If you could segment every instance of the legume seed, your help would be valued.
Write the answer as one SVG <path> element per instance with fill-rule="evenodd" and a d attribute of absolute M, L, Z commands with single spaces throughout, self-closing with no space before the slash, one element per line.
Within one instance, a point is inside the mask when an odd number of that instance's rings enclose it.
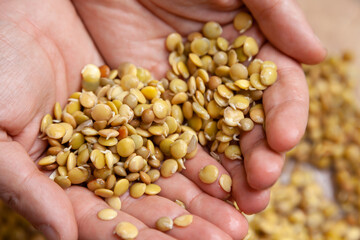
<path fill-rule="evenodd" d="M 131 155 L 135 150 L 135 143 L 132 138 L 128 137 L 121 139 L 117 144 L 117 150 L 118 154 L 122 157 L 127 157 Z"/>
<path fill-rule="evenodd" d="M 138 183 L 135 183 L 131 186 L 129 192 L 130 190 L 130 195 L 134 198 L 138 198 L 142 196 L 143 195 L 144 195 L 146 189 L 146 185 L 145 183 L 141 183 L 137 182 Z"/>
<path fill-rule="evenodd" d="M 173 220 L 169 217 L 163 217 L 159 218 L 156 222 L 156 224 L 155 224 L 157 229 L 163 232 L 165 232 L 171 230 L 173 227 Z"/>
<path fill-rule="evenodd" d="M 62 125 L 58 124 L 51 124 L 46 127 L 45 132 L 46 133 L 48 137 L 55 139 L 59 139 L 63 137 L 65 135 L 66 131 L 64 127 Z"/>
<path fill-rule="evenodd" d="M 118 180 L 114 187 L 114 195 L 116 196 L 120 196 L 124 194 L 129 188 L 129 180 L 123 178 L 123 179 Z"/>
<path fill-rule="evenodd" d="M 203 183 L 210 184 L 216 181 L 218 177 L 219 172 L 218 168 L 214 165 L 208 165 L 206 166 L 200 170 L 199 174 L 199 178 Z"/>
<path fill-rule="evenodd" d="M 155 184 L 148 184 L 147 186 L 146 184 L 145 194 L 150 195 L 155 195 L 159 193 L 160 193 L 161 189 L 161 187 L 159 185 Z"/>
<path fill-rule="evenodd" d="M 178 164 L 176 160 L 172 159 L 168 159 L 163 162 L 160 170 L 162 178 L 163 177 L 169 177 L 176 173 L 178 168 Z"/>
<path fill-rule="evenodd" d="M 120 222 L 116 227 L 115 232 L 118 236 L 125 240 L 135 239 L 138 235 L 138 230 L 135 225 L 134 225 L 129 222 Z"/>
<path fill-rule="evenodd" d="M 105 200 L 109 206 L 116 210 L 120 210 L 121 208 L 121 201 L 119 197 L 117 196 L 114 196 L 110 197 L 105 199 Z"/>
<path fill-rule="evenodd" d="M 174 224 L 175 225 L 179 227 L 186 227 L 192 223 L 193 219 L 193 215 L 187 214 L 185 215 L 180 216 L 176 218 L 175 218 L 173 222 Z"/>
<path fill-rule="evenodd" d="M 253 21 L 251 15 L 245 12 L 239 12 L 235 17 L 233 21 L 234 28 L 240 32 L 238 33 L 242 33 L 244 32 L 251 27 Z"/>
<path fill-rule="evenodd" d="M 108 221 L 113 219 L 116 218 L 117 214 L 117 212 L 115 210 L 111 209 L 104 209 L 100 210 L 97 214 L 97 215 L 100 220 Z"/>
<path fill-rule="evenodd" d="M 230 176 L 226 174 L 222 174 L 219 180 L 219 183 L 221 187 L 224 191 L 229 193 L 230 191 L 231 193 L 232 181 L 232 180 Z"/>
<path fill-rule="evenodd" d="M 215 39 L 219 37 L 222 33 L 222 28 L 219 23 L 211 21 L 209 22 L 205 23 L 202 29 L 204 36 L 210 39 Z"/>

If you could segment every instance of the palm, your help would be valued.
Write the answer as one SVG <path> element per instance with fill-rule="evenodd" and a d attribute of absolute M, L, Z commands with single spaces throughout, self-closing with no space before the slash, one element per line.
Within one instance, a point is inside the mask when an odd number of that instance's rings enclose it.
<path fill-rule="evenodd" d="M 37 138 L 39 123 L 43 115 L 51 111 L 54 103 L 58 101 L 64 106 L 68 95 L 80 88 L 79 72 L 84 64 L 92 62 L 99 65 L 105 62 L 113 67 L 124 60 L 149 69 L 158 77 L 162 76 L 168 68 L 164 40 L 169 33 L 176 31 L 185 34 L 200 29 L 202 22 L 216 20 L 225 25 L 229 24 L 235 13 L 239 1 L 234 1 L 227 6 L 218 6 L 208 7 L 207 3 L 197 5 L 196 1 L 173 1 L 172 5 L 167 7 L 167 1 L 123 1 L 119 2 L 105 1 L 74 1 L 74 5 L 83 21 L 83 25 L 71 4 L 60 0 L 45 4 L 39 1 L 31 6 L 23 6 L 21 2 L 3 3 L 8 10 L 17 9 L 24 12 L 28 11 L 26 7 L 43 9 L 36 12 L 36 16 L 15 14 L 15 19 L 7 17 L 5 7 L 0 17 L 12 25 L 9 42 L 16 51 L 16 59 L 1 70 L 6 73 L 3 83 L 7 88 L 7 94 L 3 92 L 1 97 L 1 117 L 2 137 L 6 143 L 1 151 L 8 155 L 5 149 L 9 148 L 18 151 L 13 169 L 2 169 L 18 176 L 29 176 L 44 188 L 30 186 L 30 181 L 19 182 L 25 189 L 30 188 L 48 201 L 34 205 L 20 197 L 7 199 L 11 203 L 21 202 L 22 210 L 32 207 L 41 212 L 42 219 L 35 218 L 29 211 L 27 217 L 37 225 L 47 223 L 59 229 L 71 229 L 76 233 L 72 218 L 78 222 L 79 236 L 86 239 L 111 238 L 115 223 L 101 222 L 96 218 L 97 211 L 106 206 L 104 202 L 85 189 L 73 187 L 65 194 L 56 184 L 34 170 L 34 164 L 30 161 L 38 159 L 47 146 Z M 151 229 L 158 218 L 165 215 L 174 217 L 186 211 L 172 202 L 176 199 L 180 199 L 188 206 L 187 210 L 198 216 L 192 225 L 184 229 L 174 229 L 168 233 L 173 236 L 183 238 L 195 238 L 199 232 L 202 238 L 217 238 L 222 239 L 243 237 L 246 231 L 246 221 L 236 210 L 217 198 L 223 198 L 227 195 L 217 186 L 206 186 L 198 181 L 197 173 L 201 167 L 210 163 L 219 164 L 204 152 L 199 152 L 198 161 L 187 161 L 187 170 L 169 179 L 162 179 L 157 182 L 163 189 L 160 196 L 146 197 L 136 200 L 122 195 L 123 206 L 116 221 L 125 220 L 135 223 L 140 230 L 140 237 L 159 235 L 158 239 L 166 239 L 170 237 Z M 268 191 L 256 190 L 249 186 L 248 181 L 259 189 L 269 187 L 277 177 L 282 165 L 281 156 L 270 149 L 260 128 L 256 128 L 253 132 L 242 137 L 242 147 L 245 157 L 245 168 L 241 163 L 224 160 L 224 167 L 218 165 L 221 173 L 229 172 L 234 178 L 233 196 L 245 212 L 256 212 L 266 205 L 268 198 Z M 261 55 L 268 55 L 280 65 L 297 69 L 295 64 L 278 54 L 270 46 L 265 46 Z M 268 162 L 274 165 L 267 174 L 268 179 L 259 179 L 259 169 L 255 169 L 260 157 L 255 150 L 263 154 L 261 157 L 270 158 Z M 267 108 L 272 108 L 282 101 L 276 98 L 287 83 L 283 83 L 274 88 L 264 97 L 277 100 Z M 53 214 L 57 214 L 58 220 L 49 217 L 43 205 L 58 205 Z M 226 26 L 224 34 L 231 38 L 235 33 L 230 26 Z M 64 223 L 63 219 L 68 219 L 66 228 L 59 225 Z M 7 46 L 7 41 L 0 41 L 1 46 Z M 23 18 L 20 25 L 13 24 Z M 259 42 L 263 42 L 262 37 L 258 35 Z M 67 233 L 70 240 L 74 235 Z M 21 75 L 13 75 L 21 70 Z M 85 25 L 91 36 L 86 33 Z M 285 146 L 276 146 L 281 150 Z M 290 84 L 292 88 L 304 86 L 295 86 Z M 89 229 L 88 226 L 98 226 Z M 88 199 L 85 203 L 82 199 Z"/>
<path fill-rule="evenodd" d="M 199 31 L 204 22 L 212 20 L 217 20 L 224 24 L 230 23 L 236 13 L 237 3 L 233 5 L 231 11 L 227 8 L 220 9 L 215 6 L 211 8 L 203 8 L 209 4 L 196 1 L 125 1 L 119 2 L 106 1 L 102 2 L 94 1 L 73 1 L 78 11 L 107 63 L 116 68 L 119 62 L 126 61 L 130 61 L 147 68 L 153 72 L 158 77 L 163 76 L 168 67 L 167 62 L 167 53 L 164 47 L 164 43 L 168 34 L 176 31 L 184 35 L 194 31 Z"/>

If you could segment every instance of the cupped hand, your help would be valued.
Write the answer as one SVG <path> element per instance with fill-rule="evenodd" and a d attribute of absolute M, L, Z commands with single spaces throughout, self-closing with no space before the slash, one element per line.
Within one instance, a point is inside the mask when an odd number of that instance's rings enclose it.
<path fill-rule="evenodd" d="M 240 34 L 232 26 L 233 17 L 240 11 L 244 11 L 247 6 L 258 22 L 244 34 L 255 37 L 261 48 L 257 58 L 274 61 L 278 67 L 278 81 L 264 93 L 264 109 L 267 117 L 265 131 L 258 125 L 252 132 L 241 135 L 240 144 L 244 157 L 244 161 L 233 161 L 223 158 L 223 166 L 219 164 L 207 154 L 197 156 L 196 161 L 187 161 L 186 165 L 187 169 L 181 173 L 192 180 L 203 190 L 213 196 L 220 198 L 226 197 L 226 193 L 222 191 L 218 185 L 207 185 L 200 182 L 197 176 L 198 171 L 207 164 L 217 165 L 221 173 L 229 173 L 233 178 L 233 187 L 232 196 L 237 202 L 241 210 L 247 213 L 254 213 L 260 211 L 267 205 L 269 198 L 269 188 L 279 177 L 284 161 L 284 152 L 295 146 L 304 133 L 307 120 L 308 104 L 308 91 L 304 75 L 300 65 L 293 58 L 309 63 L 315 63 L 322 60 L 326 53 L 310 28 L 295 1 L 263 1 L 213 0 L 206 1 L 180 0 L 169 1 L 159 0 L 119 1 L 100 1 L 74 0 L 74 5 L 102 55 L 111 66 L 115 67 L 119 62 L 129 61 L 149 69 L 158 77 L 164 76 L 169 67 L 167 63 L 168 53 L 164 47 L 164 42 L 168 34 L 176 31 L 184 36 L 195 31 L 200 31 L 204 23 L 208 21 L 218 21 L 223 27 L 223 35 L 231 41 Z"/>
<path fill-rule="evenodd" d="M 287 25 L 292 32 L 293 39 L 286 41 L 286 33 L 276 41 L 277 30 L 270 31 L 267 21 L 271 19 L 271 1 L 266 1 L 268 8 L 259 8 L 253 0 L 248 5 L 265 34 L 265 39 L 256 25 L 246 33 L 255 37 L 262 48 L 257 57 L 274 61 L 278 65 L 279 81 L 264 93 L 264 106 L 267 116 L 266 135 L 260 126 L 241 137 L 241 147 L 245 158 L 243 163 L 223 159 L 223 167 L 202 151 L 193 159 L 186 162 L 187 170 L 168 179 L 162 179 L 157 182 L 163 190 L 159 196 L 149 196 L 136 200 L 122 195 L 123 206 L 116 219 L 110 222 L 99 221 L 96 216 L 97 211 L 107 206 L 103 201 L 84 188 L 74 187 L 64 191 L 39 170 L 34 163 L 46 149 L 45 143 L 38 138 L 39 122 L 45 114 L 52 111 L 53 104 L 58 100 L 63 107 L 69 95 L 80 88 L 80 70 L 87 63 L 101 64 L 105 62 L 114 68 L 124 60 L 149 69 L 159 78 L 168 68 L 164 40 L 169 33 L 177 31 L 183 34 L 199 30 L 204 22 L 214 20 L 224 25 L 224 35 L 234 39 L 235 33 L 230 23 L 242 4 L 238 1 L 88 1 L 40 1 L 24 2 L 19 0 L 0 3 L 0 46 L 1 58 L 0 129 L 0 196 L 28 219 L 51 239 L 107 239 L 114 238 L 113 229 L 118 221 L 130 221 L 140 229 L 139 239 L 154 237 L 161 239 L 181 238 L 186 239 L 241 239 L 247 232 L 247 223 L 240 213 L 219 198 L 224 198 L 228 195 L 216 185 L 205 185 L 198 180 L 197 173 L 205 164 L 217 164 L 221 173 L 229 173 L 233 178 L 233 196 L 242 211 L 252 213 L 263 209 L 267 203 L 269 195 L 268 187 L 278 178 L 283 164 L 283 152 L 293 147 L 302 135 L 305 128 L 308 107 L 306 83 L 300 65 L 268 44 L 266 38 L 282 51 L 299 60 L 310 62 L 319 61 L 321 57 L 310 57 L 322 51 L 296 7 L 289 5 L 295 14 L 294 23 L 304 25 L 304 29 L 292 27 L 290 21 Z M 188 212 L 195 214 L 194 223 L 187 228 L 172 230 L 166 235 L 153 229 L 156 219 L 165 215 L 174 217 Z M 187 211 L 172 202 L 176 199 L 182 200 L 187 206 Z M 286 18 L 284 10 L 280 11 L 285 1 L 277 1 L 276 9 Z M 269 16 L 263 20 L 261 12 L 267 12 Z M 287 50 L 301 47 L 303 51 Z M 299 41 L 305 33 L 305 42 Z"/>

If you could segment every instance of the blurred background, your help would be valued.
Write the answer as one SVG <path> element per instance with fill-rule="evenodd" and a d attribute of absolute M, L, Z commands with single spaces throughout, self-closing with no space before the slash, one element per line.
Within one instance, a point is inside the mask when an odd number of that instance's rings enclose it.
<path fill-rule="evenodd" d="M 290 239 L 305 240 L 360 240 L 360 111 L 358 106 L 360 98 L 360 47 L 358 43 L 360 36 L 360 0 L 297 0 L 315 32 L 328 50 L 328 58 L 323 63 L 316 66 L 303 66 L 308 81 L 310 97 L 310 105 L 308 126 L 305 136 L 299 145 L 287 154 L 287 162 L 281 180 L 273 187 L 270 205 L 262 213 L 249 217 L 250 229 L 247 240 L 286 240 Z"/>
<path fill-rule="evenodd" d="M 358 105 L 360 97 L 360 47 L 358 43 L 360 38 L 360 0 L 297 0 L 315 32 L 328 50 L 328 59 L 322 64 L 315 66 L 304 66 L 310 89 L 310 111 L 308 128 L 303 140 L 298 146 L 287 155 L 288 160 L 282 178 L 273 188 L 271 202 L 267 209 L 260 214 L 249 216 L 250 228 L 247 240 L 360 240 L 360 111 Z M 32 227 L 29 223 L 6 206 L 0 200 L 0 239 L 23 239 L 40 240 L 45 238 Z"/>

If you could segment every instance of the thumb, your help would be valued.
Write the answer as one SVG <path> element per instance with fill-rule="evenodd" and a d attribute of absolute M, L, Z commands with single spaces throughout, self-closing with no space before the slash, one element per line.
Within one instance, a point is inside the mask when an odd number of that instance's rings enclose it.
<path fill-rule="evenodd" d="M 245 4 L 251 12 L 257 21 L 262 31 L 272 44 L 285 53 L 301 62 L 308 64 L 315 64 L 323 60 L 326 55 L 326 51 L 319 39 L 315 35 L 307 21 L 301 9 L 295 0 L 243 0 Z"/>
<path fill-rule="evenodd" d="M 77 239 L 77 227 L 72 206 L 64 191 L 54 182 L 41 172 L 40 172 L 23 147 L 18 142 L 0 142 L 0 183 L 0 196 L 3 200 L 27 219 L 38 229 L 43 232 L 48 239 L 67 239 L 65 240 Z"/>

